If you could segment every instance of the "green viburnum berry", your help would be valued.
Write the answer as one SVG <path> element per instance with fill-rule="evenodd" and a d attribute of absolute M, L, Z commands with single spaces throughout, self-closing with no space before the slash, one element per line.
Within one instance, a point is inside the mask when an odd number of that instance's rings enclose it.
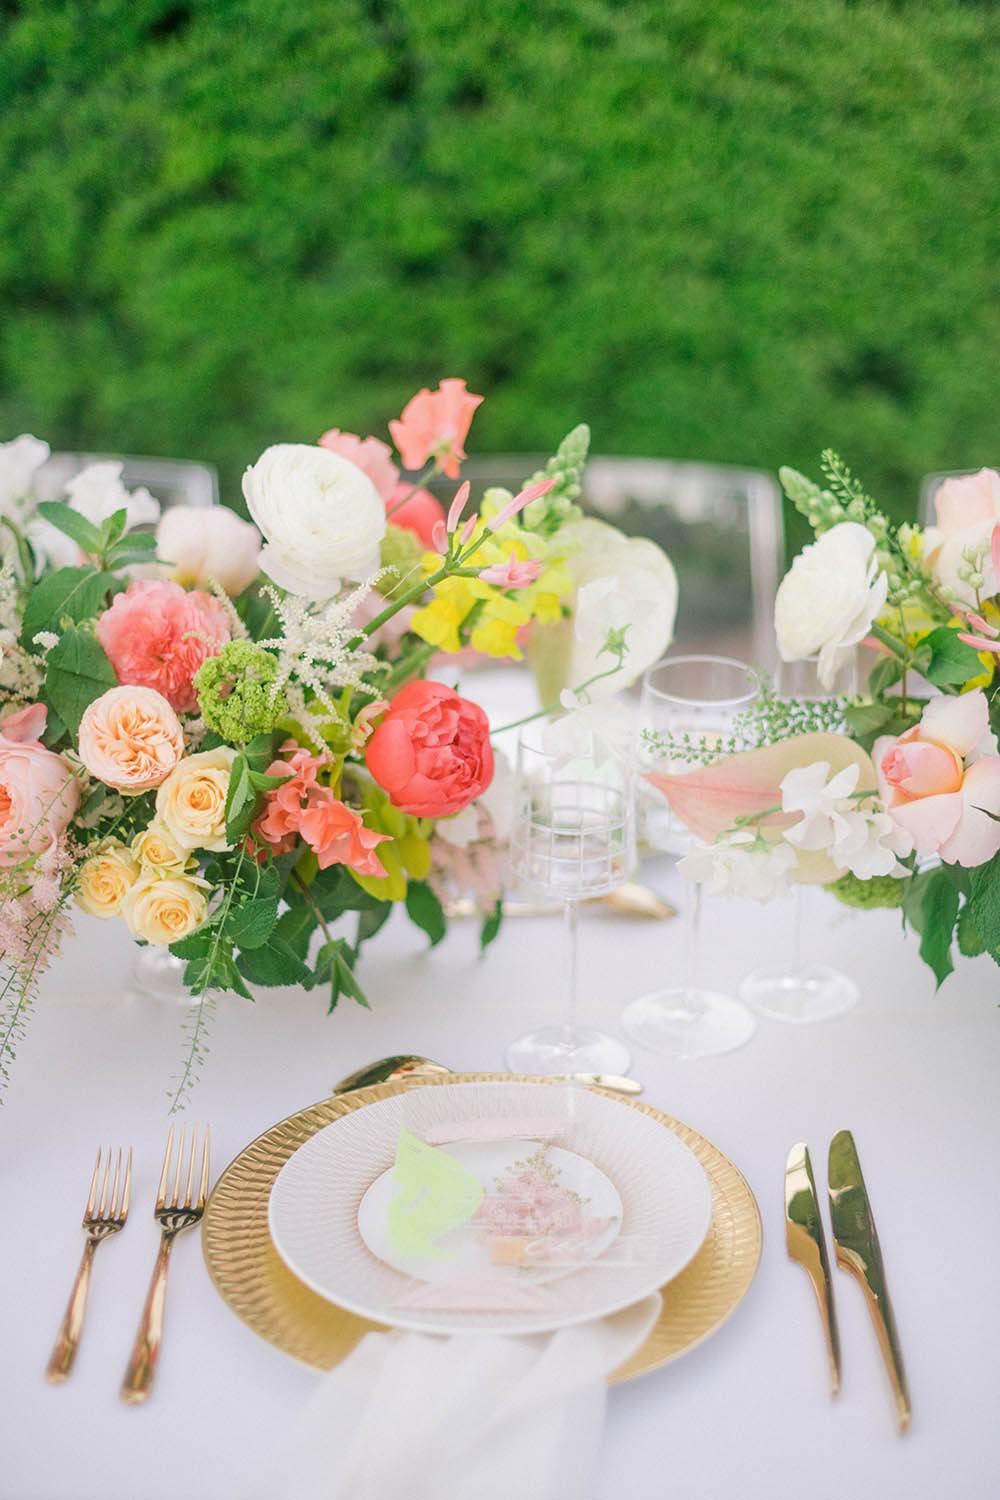
<path fill-rule="evenodd" d="M 227 741 L 242 744 L 274 729 L 289 712 L 289 703 L 281 690 L 272 696 L 272 688 L 277 672 L 277 661 L 270 653 L 250 641 L 236 640 L 225 645 L 218 654 L 205 660 L 193 678 L 202 717 L 207 725 Z"/>
<path fill-rule="evenodd" d="M 390 521 L 387 525 L 385 535 L 382 541 L 380 559 L 382 568 L 389 570 L 378 582 L 379 591 L 386 596 L 409 574 L 413 582 L 413 576 L 426 549 L 420 539 L 413 531 L 394 524 Z"/>
<path fill-rule="evenodd" d="M 890 875 L 862 879 L 849 872 L 825 888 L 844 904 L 853 908 L 868 909 L 898 907 L 901 903 L 904 886 L 903 880 Z"/>

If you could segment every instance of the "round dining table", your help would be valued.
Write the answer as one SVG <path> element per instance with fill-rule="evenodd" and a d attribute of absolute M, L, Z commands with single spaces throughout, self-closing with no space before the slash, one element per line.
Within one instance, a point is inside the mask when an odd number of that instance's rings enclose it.
<path fill-rule="evenodd" d="M 668 1364 L 610 1389 L 594 1494 L 601 1500 L 844 1500 L 988 1500 L 1000 1468 L 1000 1300 L 997 1277 L 1000 1218 L 997 1082 L 1000 1071 L 1000 973 L 988 957 L 964 960 L 939 990 L 895 911 L 852 912 L 818 891 L 808 900 L 802 937 L 808 956 L 835 963 L 858 983 L 857 1007 L 824 1023 L 790 1024 L 761 1017 L 749 1043 L 727 1055 L 679 1061 L 633 1047 L 632 1075 L 644 1085 L 642 1099 L 704 1135 L 740 1170 L 755 1196 L 763 1224 L 763 1255 L 747 1294 L 712 1335 Z M 136 952 L 122 924 L 76 916 L 76 932 L 46 975 L 17 1052 L 0 1117 L 3 1140 L 3 1500 L 236 1500 L 323 1377 L 247 1327 L 214 1288 L 196 1230 L 177 1238 L 170 1271 L 164 1340 L 154 1388 L 144 1405 L 126 1405 L 118 1394 L 159 1242 L 152 1210 L 167 1134 L 169 1093 L 183 1061 L 189 1006 L 139 991 L 132 976 Z M 563 936 L 558 914 L 511 915 L 484 956 L 475 919 L 457 918 L 434 949 L 399 909 L 365 950 L 358 971 L 372 1008 L 294 988 L 218 997 L 210 1011 L 206 1051 L 182 1118 L 212 1127 L 212 1178 L 268 1127 L 326 1097 L 346 1074 L 389 1053 L 419 1053 L 461 1072 L 503 1071 L 505 1044 L 539 1022 L 559 1020 L 564 995 Z M 842 1391 L 831 1399 L 820 1321 L 808 1276 L 786 1256 L 782 1187 L 787 1153 L 797 1141 L 810 1147 L 827 1235 L 826 1164 L 831 1137 L 852 1130 L 874 1211 L 912 1399 L 911 1430 L 898 1436 L 887 1376 L 859 1284 L 834 1265 L 832 1273 L 843 1355 Z M 579 920 L 582 1019 L 614 1031 L 628 1001 L 677 978 L 682 962 L 682 921 L 624 913 L 592 902 Z M 83 1246 L 80 1222 L 97 1147 L 133 1147 L 132 1207 L 126 1228 L 98 1250 L 77 1364 L 65 1384 L 48 1384 L 44 1371 Z M 720 898 L 704 903 L 699 958 L 701 977 L 730 993 L 753 964 L 788 951 L 793 902 L 780 898 L 767 905 Z M 663 856 L 644 863 L 639 878 L 678 906 L 689 893 Z"/>

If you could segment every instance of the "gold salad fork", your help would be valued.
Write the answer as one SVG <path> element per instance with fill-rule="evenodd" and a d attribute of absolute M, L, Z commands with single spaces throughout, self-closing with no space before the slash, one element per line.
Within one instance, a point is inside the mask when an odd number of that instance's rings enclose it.
<path fill-rule="evenodd" d="M 83 1324 L 89 1288 L 91 1269 L 97 1245 L 104 1239 L 122 1229 L 126 1221 L 130 1200 L 132 1152 L 129 1148 L 122 1181 L 122 1149 L 118 1149 L 113 1179 L 111 1175 L 112 1151 L 108 1150 L 99 1202 L 97 1196 L 103 1147 L 98 1152 L 82 1223 L 87 1235 L 85 1248 L 62 1323 L 46 1371 L 47 1380 L 54 1383 L 62 1382 L 68 1377 L 73 1365 Z"/>
<path fill-rule="evenodd" d="M 162 1337 L 167 1273 L 171 1247 L 177 1234 L 199 1222 L 204 1212 L 209 1178 L 209 1129 L 205 1129 L 199 1180 L 195 1191 L 195 1175 L 198 1140 L 198 1126 L 193 1126 L 183 1200 L 181 1196 L 185 1148 L 185 1126 L 181 1128 L 169 1200 L 167 1195 L 173 1155 L 174 1128 L 171 1124 L 153 1215 L 161 1230 L 161 1240 L 157 1259 L 132 1352 L 120 1393 L 128 1404 L 143 1402 L 151 1390 Z"/>

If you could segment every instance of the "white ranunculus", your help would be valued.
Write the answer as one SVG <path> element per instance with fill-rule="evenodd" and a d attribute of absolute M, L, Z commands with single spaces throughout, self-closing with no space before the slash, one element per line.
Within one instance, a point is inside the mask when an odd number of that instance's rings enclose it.
<path fill-rule="evenodd" d="M 548 676 L 541 690 L 546 699 L 552 687 L 575 689 L 614 666 L 614 656 L 601 652 L 611 631 L 626 629 L 623 668 L 586 689 L 591 700 L 620 692 L 666 651 L 673 634 L 678 594 L 676 573 L 669 559 L 659 546 L 646 538 L 628 538 L 615 527 L 591 517 L 568 524 L 559 532 L 559 544 L 568 546 L 567 565 L 575 586 L 572 639 L 558 626 L 541 628 L 531 654 L 540 680 Z M 543 661 L 547 645 L 564 655 L 552 682 L 551 666 Z"/>
<path fill-rule="evenodd" d="M 885 603 L 889 581 L 874 557 L 875 541 L 867 527 L 847 521 L 831 528 L 802 550 L 780 584 L 775 601 L 775 624 L 778 648 L 783 661 L 792 662 L 818 654 L 818 675 L 823 686 L 830 690 L 843 663 L 866 636 Z"/>
<path fill-rule="evenodd" d="M 261 538 L 255 526 L 241 520 L 232 510 L 222 506 L 199 507 L 179 505 L 165 511 L 157 529 L 157 552 L 165 564 L 167 576 L 185 586 L 209 584 L 213 579 L 231 598 L 239 594 L 257 577 L 260 565 Z"/>
<path fill-rule="evenodd" d="M 326 599 L 338 592 L 342 579 L 365 580 L 379 567 L 379 548 L 386 529 L 385 507 L 372 481 L 357 465 L 321 446 L 282 444 L 269 447 L 243 476 L 243 491 L 251 516 L 266 539 L 259 566 L 276 584 L 310 600 Z"/>
<path fill-rule="evenodd" d="M 50 450 L 48 444 L 28 434 L 24 434 L 8 442 L 0 444 L 0 515 L 5 514 L 31 494 L 34 473 L 48 459 Z"/>

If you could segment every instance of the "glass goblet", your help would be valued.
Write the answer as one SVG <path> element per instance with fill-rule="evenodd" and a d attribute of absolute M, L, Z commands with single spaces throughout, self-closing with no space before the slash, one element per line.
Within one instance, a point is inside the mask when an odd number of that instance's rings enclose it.
<path fill-rule="evenodd" d="M 751 706 L 759 694 L 759 681 L 748 665 L 731 658 L 702 655 L 666 657 L 644 673 L 640 702 L 637 764 L 646 779 L 652 771 L 681 774 L 712 759 L 714 751 L 731 731 L 736 717 Z M 736 998 L 704 987 L 698 977 L 702 900 L 702 886 L 695 884 L 683 906 L 684 950 L 680 983 L 637 997 L 622 1013 L 622 1027 L 631 1039 L 659 1054 L 685 1059 L 727 1052 L 745 1044 L 757 1029 L 753 1013 Z M 646 801 L 645 837 L 656 847 L 679 857 L 689 851 L 693 841 L 691 833 L 672 810 L 664 795 L 651 786 Z"/>
<path fill-rule="evenodd" d="M 564 1021 L 525 1034 L 507 1047 L 504 1060 L 511 1072 L 533 1074 L 597 1073 L 624 1075 L 632 1062 L 629 1051 L 620 1039 L 579 1025 L 577 1017 L 578 977 L 577 915 L 580 901 L 609 893 L 630 878 L 634 861 L 634 830 L 632 772 L 628 757 L 591 745 L 585 754 L 548 749 L 544 725 L 535 723 L 522 730 L 518 745 L 514 816 L 509 841 L 509 863 L 512 873 L 531 891 L 563 903 L 566 980 Z"/>

